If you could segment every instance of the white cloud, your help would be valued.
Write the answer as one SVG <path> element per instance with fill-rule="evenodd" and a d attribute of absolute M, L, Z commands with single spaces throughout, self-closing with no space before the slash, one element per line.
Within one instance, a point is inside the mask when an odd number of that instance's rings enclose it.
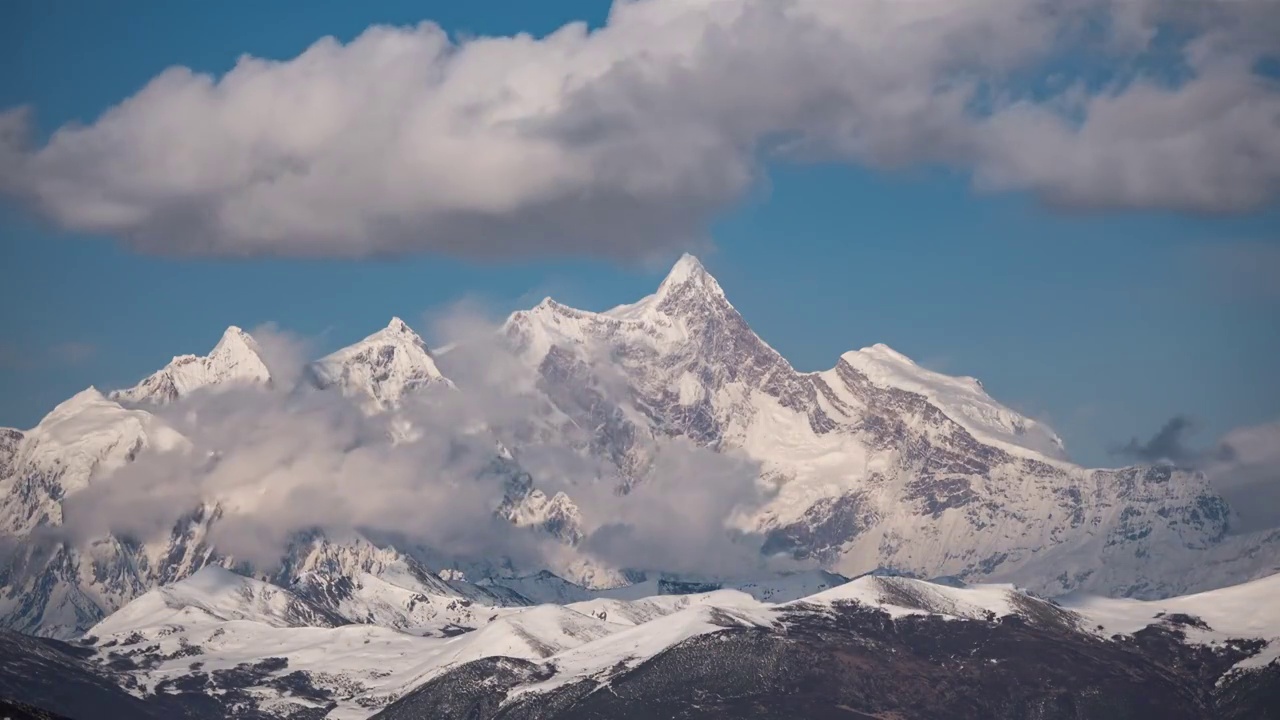
<path fill-rule="evenodd" d="M 698 241 L 709 219 L 760 179 L 762 158 L 831 159 L 874 165 L 943 164 L 974 172 L 979 188 L 1029 190 L 1058 205 L 1234 212 L 1274 201 L 1280 182 L 1280 91 L 1252 71 L 1254 61 L 1278 48 L 1277 4 L 1266 0 L 1208 0 L 1191 4 L 1122 0 L 622 0 L 598 31 L 574 23 L 544 38 L 520 36 L 453 41 L 433 23 L 410 28 L 373 27 L 346 45 L 324 38 L 296 58 L 281 62 L 246 57 L 220 79 L 173 67 L 88 125 L 62 127 L 42 145 L 22 145 L 25 111 L 0 115 L 0 189 L 23 197 L 66 229 L 119 235 L 143 251 L 178 254 L 355 256 L 422 250 L 481 258 L 578 252 L 634 260 Z M 1191 79 L 1172 83 L 1131 70 L 1172 25 L 1193 40 L 1179 50 Z M 1086 55 L 1116 75 L 1104 90 L 1089 90 L 1065 69 Z M 1030 95 L 1027 80 L 1051 71 L 1065 74 L 1064 90 L 1049 97 Z"/>
<path fill-rule="evenodd" d="M 1241 520 L 1241 532 L 1280 527 L 1280 421 L 1266 424 L 1235 429 L 1224 436 L 1217 447 L 1205 461 L 1204 470 L 1217 489 L 1235 509 Z"/>
<path fill-rule="evenodd" d="M 98 348 L 95 344 L 90 342 L 73 340 L 56 344 L 50 348 L 50 355 L 59 362 L 68 365 L 82 365 L 95 357 L 98 353 Z"/>
<path fill-rule="evenodd" d="M 314 340 L 283 329 L 274 323 L 265 323 L 252 329 L 250 334 L 258 346 L 258 351 L 271 376 L 273 385 L 284 388 L 296 386 L 302 377 L 310 358 L 314 356 Z"/>
<path fill-rule="evenodd" d="M 179 521 L 201 505 L 216 503 L 221 511 L 210 538 L 216 550 L 265 569 L 276 566 L 295 534 L 318 529 L 339 537 L 356 531 L 372 537 L 396 537 L 458 559 L 507 559 L 527 570 L 558 566 L 572 552 L 551 537 L 516 527 L 494 515 L 507 488 L 491 470 L 501 440 L 549 497 L 564 490 L 580 508 L 586 540 L 575 552 L 606 568 L 634 567 L 711 574 L 746 572 L 761 565 L 760 539 L 734 530 L 740 514 L 756 510 L 765 499 L 757 485 L 758 464 L 665 438 L 652 441 L 653 468 L 628 496 L 618 495 L 618 468 L 583 453 L 586 430 L 546 422 L 555 412 L 536 388 L 536 372 L 510 355 L 495 329 L 466 306 L 438 313 L 433 321 L 443 338 L 464 342 L 444 357 L 460 391 L 430 392 L 409 401 L 396 418 L 362 413 L 357 403 L 335 392 L 306 392 L 279 381 L 273 388 L 235 388 L 219 393 L 195 393 L 155 412 L 191 442 L 170 452 L 149 452 L 63 500 L 64 527 L 56 531 L 79 544 L 112 534 L 163 543 Z M 296 365 L 300 340 L 273 327 L 257 337 L 274 372 Z M 389 429 L 399 419 L 409 419 L 417 431 L 411 440 L 392 441 Z"/>

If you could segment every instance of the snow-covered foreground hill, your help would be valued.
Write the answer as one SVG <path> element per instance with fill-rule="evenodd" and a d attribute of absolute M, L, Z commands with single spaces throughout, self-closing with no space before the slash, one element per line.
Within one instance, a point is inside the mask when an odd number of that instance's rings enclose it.
<path fill-rule="evenodd" d="M 1232 585 L 1280 571 L 1280 529 L 1237 534 L 1234 512 L 1201 473 L 1159 465 L 1094 470 L 1073 465 L 1053 430 L 1002 405 L 976 379 L 942 376 L 879 344 L 845 354 L 826 372 L 801 372 L 754 333 L 701 263 L 686 255 L 653 294 L 633 304 L 593 313 L 547 300 L 436 354 L 401 320 L 294 373 L 277 373 L 259 341 L 232 326 L 207 356 L 181 355 L 133 388 L 104 394 L 90 387 L 56 407 L 34 429 L 0 431 L 0 627 L 73 639 L 138 597 L 209 567 L 236 568 L 338 620 L 428 635 L 435 625 L 472 622 L 476 614 L 539 603 L 584 600 L 605 589 L 623 601 L 655 593 L 663 583 L 764 577 L 781 569 L 856 575 L 884 567 L 905 575 L 1012 583 L 1050 596 L 1074 591 L 1152 599 Z"/>
<path fill-rule="evenodd" d="M 869 575 L 799 598 L 770 603 L 738 589 L 631 599 L 599 597 L 569 604 L 490 609 L 463 625 L 441 623 L 427 632 L 408 633 L 378 626 L 345 624 L 284 589 L 209 567 L 180 582 L 144 594 L 95 627 L 80 644 L 90 666 L 146 702 L 197 706 L 199 697 L 216 698 L 218 711 L 250 717 L 402 718 L 521 718 L 636 717 L 637 707 L 664 708 L 679 717 L 769 717 L 790 706 L 794 717 L 817 717 L 839 705 L 866 718 L 891 710 L 903 717 L 971 717 L 979 709 L 956 690 L 945 713 L 919 714 L 935 704 L 931 675 L 951 677 L 954 684 L 977 672 L 986 702 L 1005 709 L 983 717 L 1022 717 L 1008 712 L 1033 705 L 1043 708 L 1038 717 L 1121 717 L 1090 712 L 1091 701 L 1120 712 L 1131 705 L 1141 711 L 1124 717 L 1247 717 L 1280 687 L 1280 575 L 1203 594 L 1159 601 L 1074 597 L 1055 604 L 1006 585 L 974 585 Z M 824 675 L 804 681 L 805 673 L 854 672 L 866 677 L 838 686 Z M 837 661 L 813 662 L 831 652 Z"/>

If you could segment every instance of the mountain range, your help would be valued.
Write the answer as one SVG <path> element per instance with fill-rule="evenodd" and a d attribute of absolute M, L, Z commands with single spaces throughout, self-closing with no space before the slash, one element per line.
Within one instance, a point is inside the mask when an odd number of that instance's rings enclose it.
<path fill-rule="evenodd" d="M 605 593 L 578 602 L 489 609 L 469 625 L 436 625 L 447 632 L 418 635 L 371 624 L 349 624 L 285 589 L 210 566 L 179 582 L 143 594 L 72 644 L 0 631 L 0 692 L 13 707 L 46 708 L 65 718 L 381 718 L 387 720 L 653 718 L 1027 718 L 1276 718 L 1280 693 L 1280 616 L 1273 601 L 1277 577 L 1166 601 L 1142 601 L 1075 596 L 1049 602 L 1006 585 L 971 585 L 872 574 L 806 594 L 805 582 L 776 581 L 771 601 L 736 588 L 625 599 Z"/>
<path fill-rule="evenodd" d="M 245 696 L 257 711 L 322 707 L 329 717 L 436 717 L 443 701 L 466 703 L 479 717 L 630 717 L 627 707 L 589 704 L 601 684 L 670 682 L 649 663 L 678 645 L 699 658 L 709 632 L 786 655 L 789 633 L 815 632 L 841 646 L 851 623 L 889 649 L 907 641 L 881 618 L 960 617 L 989 639 L 1053 628 L 1047 643 L 1099 653 L 1137 652 L 1155 675 L 1185 660 L 1188 632 L 1214 647 L 1213 676 L 1191 705 L 1225 711 L 1214 684 L 1239 663 L 1272 668 L 1267 642 L 1280 632 L 1274 617 L 1237 630 L 1228 616 L 1177 627 L 1154 622 L 1145 603 L 1238 585 L 1235 597 L 1262 598 L 1280 567 L 1280 528 L 1238 533 L 1235 512 L 1202 473 L 1159 464 L 1095 470 L 1074 465 L 1053 429 L 1000 404 L 978 380 L 934 373 L 883 344 L 847 352 L 827 371 L 801 372 L 754 333 L 698 259 L 685 255 L 651 296 L 604 312 L 578 311 L 549 299 L 435 352 L 402 319 L 295 372 L 281 372 L 259 340 L 231 326 L 207 356 L 182 355 L 134 386 L 105 393 L 91 387 L 62 402 L 30 430 L 0 429 L 0 626 L 29 635 L 75 641 L 126 688 Z M 268 467 L 241 465 L 225 434 L 205 435 L 211 413 L 263 399 L 299 416 L 318 406 L 342 408 L 331 423 L 358 426 L 351 446 L 375 459 L 409 453 L 396 475 L 446 473 L 460 499 L 475 491 L 511 540 L 499 550 L 455 546 L 409 531 L 411 523 L 281 527 L 286 543 L 255 554 L 239 550 L 247 532 L 236 523 L 275 482 Z M 136 469 L 219 465 L 245 469 L 235 487 L 201 486 L 157 531 L 77 523 Z M 412 453 L 434 442 L 468 462 L 414 466 Z M 344 482 L 378 490 L 375 464 L 351 464 Z M 1111 636 L 1144 632 L 1151 625 L 1165 646 L 1133 649 Z M 479 662 L 501 683 L 463 692 Z M 1070 612 L 1040 598 L 1087 597 Z M 255 447 L 271 441 L 274 424 L 252 429 Z M 450 678 L 448 694 L 409 691 Z M 635 653 L 617 657 L 604 649 L 632 641 Z M 563 714 L 529 710 L 550 697 Z M 731 564 L 709 567 L 701 555 L 733 557 Z M 1192 603 L 1198 618 L 1214 609 L 1203 600 Z M 801 680 L 756 670 L 784 685 Z M 1129 703 L 1124 688 L 1102 696 Z M 264 509 L 253 528 L 275 521 Z M 1018 661 L 996 652 L 992 664 Z M 429 517 L 447 521 L 447 505 Z"/>

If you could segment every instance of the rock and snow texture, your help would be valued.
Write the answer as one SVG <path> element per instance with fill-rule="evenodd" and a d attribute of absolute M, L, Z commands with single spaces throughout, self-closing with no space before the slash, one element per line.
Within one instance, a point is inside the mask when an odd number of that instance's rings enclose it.
<path fill-rule="evenodd" d="M 185 442 L 184 437 L 144 410 L 126 409 L 91 386 L 55 407 L 36 427 L 25 432 L 5 430 L 0 450 L 0 466 L 6 473 L 0 484 L 0 531 L 19 536 L 42 524 L 61 523 L 61 499 L 85 487 L 95 475 L 106 474 L 130 461 L 146 448 L 170 450 Z"/>
<path fill-rule="evenodd" d="M 764 552 L 822 564 L 848 576 L 885 566 L 927 577 L 947 575 L 1012 580 L 1051 594 L 1077 589 L 1152 597 L 1217 586 L 1271 572 L 1280 556 L 1280 534 L 1228 537 L 1232 511 L 1201 475 L 1158 466 L 1089 471 L 1064 461 L 1062 443 L 1050 429 L 997 403 L 974 380 L 931 373 L 883 345 L 845 354 L 831 371 L 800 373 L 750 329 L 718 284 L 694 257 L 684 256 L 651 297 L 601 313 L 574 310 L 549 300 L 511 316 L 503 331 L 538 372 L 546 395 L 580 427 L 594 428 L 589 450 L 613 463 L 626 484 L 644 480 L 654 437 L 682 436 L 712 450 L 742 450 L 761 465 L 763 482 L 777 495 L 740 529 L 767 534 Z"/>
<path fill-rule="evenodd" d="M 539 660 L 628 628 L 570 608 L 550 605 L 512 608 L 486 607 L 460 597 L 454 599 L 459 608 L 475 610 L 461 621 L 458 615 L 435 618 L 434 622 L 409 633 L 378 625 L 346 624 L 299 596 L 275 586 L 240 577 L 218 568 L 207 568 L 183 581 L 146 593 L 88 631 L 106 660 L 131 659 L 149 686 L 186 675 L 209 679 L 213 691 L 217 672 L 272 659 L 285 661 L 249 683 L 261 682 L 259 703 L 304 702 L 272 682 L 272 678 L 300 672 L 299 680 L 335 697 L 338 705 L 327 718 L 364 718 L 403 692 L 445 670 L 480 658 L 500 656 Z"/>
<path fill-rule="evenodd" d="M 876 345 L 844 354 L 840 359 L 877 386 L 886 389 L 896 389 L 924 396 L 933 405 L 981 441 L 1008 449 L 1023 448 L 1041 456 L 1059 460 L 1067 460 L 1062 440 L 1047 426 L 1018 414 L 991 398 L 977 379 L 968 377 L 952 377 L 923 368 L 904 355 L 883 344 Z"/>
<path fill-rule="evenodd" d="M 352 345 L 339 350 L 312 364 L 311 371 L 316 384 L 324 388 L 335 387 L 345 394 L 366 400 L 373 410 L 386 410 L 399 406 L 408 394 L 430 386 L 452 387 L 452 383 L 440 372 L 433 356 L 422 339 L 401 318 L 395 317 L 385 328 Z"/>
<path fill-rule="evenodd" d="M 737 629 L 804 637 L 825 632 L 826 624 L 850 607 L 885 613 L 889 620 L 940 618 L 954 623 L 931 626 L 942 645 L 967 642 L 973 631 L 962 631 L 953 621 L 977 623 L 987 632 L 1013 620 L 1041 628 L 1039 633 L 1085 642 L 1119 643 L 1149 627 L 1172 631 L 1172 641 L 1237 655 L 1225 662 L 1220 673 L 1263 669 L 1280 654 L 1280 606 L 1269 601 L 1278 589 L 1277 577 L 1194 596 L 1154 602 L 1078 597 L 1061 608 L 1008 585 L 956 586 L 895 577 L 866 576 L 785 602 L 767 602 L 735 589 L 624 600 L 599 598 L 569 604 L 496 609 L 472 623 L 421 636 L 374 626 L 332 626 L 322 614 L 309 624 L 296 609 L 305 603 L 279 590 L 220 571 L 207 571 L 139 598 L 89 633 L 103 661 L 131 662 L 137 681 L 151 688 L 176 683 L 222 692 L 248 693 L 260 707 L 285 707 L 321 697 L 332 705 L 332 718 L 364 718 L 420 687 L 442 694 L 451 690 L 426 684 L 477 663 L 516 659 L 530 673 L 504 690 L 507 703 L 526 701 L 582 682 L 599 688 L 685 643 Z M 741 659 L 738 648 L 725 644 L 725 668 Z M 228 685 L 218 671 L 238 668 L 238 685 Z M 857 615 L 843 622 L 867 622 Z M 884 629 L 874 620 L 868 628 Z"/>
<path fill-rule="evenodd" d="M 209 517 L 197 510 L 177 528 L 166 547 L 150 547 L 106 537 L 81 547 L 38 540 L 16 543 L 3 561 L 3 585 L 0 589 L 0 626 L 42 635 L 73 636 L 151 586 L 184 576 L 205 564 L 210 554 L 202 539 Z M 0 481 L 0 532 L 20 541 L 41 527 L 63 524 L 62 502 L 145 452 L 179 450 L 188 440 L 153 414 L 139 408 L 127 408 L 90 387 L 57 406 L 36 427 L 21 434 L 7 454 L 9 474 Z"/>
<path fill-rule="evenodd" d="M 1177 624 L 1190 642 L 1208 645 L 1224 645 L 1239 639 L 1257 639 L 1266 641 L 1266 646 L 1256 654 L 1240 662 L 1237 667 L 1242 669 L 1263 667 L 1280 659 L 1280 573 L 1246 583 L 1190 595 L 1157 600 L 1145 601 L 1127 598 L 1112 598 L 1075 594 L 1058 598 L 1061 606 L 1085 618 L 1093 630 L 1104 636 L 1116 634 L 1132 634 L 1156 622 Z"/>
<path fill-rule="evenodd" d="M 110 399 L 128 404 L 163 404 L 171 402 L 204 388 L 225 387 L 237 384 L 265 385 L 271 382 L 271 374 L 262 357 L 259 345 L 248 333 L 236 326 L 229 326 L 218 343 L 207 356 L 185 355 L 177 356 L 166 366 L 131 388 L 110 392 Z"/>
<path fill-rule="evenodd" d="M 750 536 L 763 538 L 762 553 L 852 576 L 880 567 L 930 577 L 1009 582 L 1049 595 L 1073 591 L 1152 598 L 1218 587 L 1280 571 L 1280 530 L 1232 535 L 1232 511 L 1201 475 L 1160 466 L 1091 471 L 1064 461 L 1061 441 L 1046 427 L 997 403 L 974 380 L 931 373 L 883 345 L 845 354 L 830 371 L 800 373 L 750 329 L 717 282 L 694 257 L 684 256 L 651 297 L 601 313 L 576 310 L 549 300 L 510 316 L 500 332 L 531 373 L 550 420 L 534 428 L 613 470 L 620 498 L 653 476 L 657 444 L 678 437 L 712 451 L 740 451 L 757 464 L 769 500 L 733 522 Z M 144 452 L 174 448 L 188 442 L 147 409 L 198 391 L 272 382 L 252 337 L 231 327 L 209 357 L 184 356 L 114 400 L 90 389 L 59 405 L 32 431 L 0 430 L 0 530 L 20 540 L 0 595 L 0 625 L 32 632 L 71 637 L 150 589 L 188 576 L 206 565 L 232 565 L 206 541 L 220 511 L 214 498 L 193 509 L 163 542 L 141 545 L 108 536 L 81 547 L 38 545 L 24 541 L 37 527 L 62 523 L 62 500 Z M 418 554 L 376 546 L 361 537 L 297 546 L 266 579 L 347 620 L 418 632 L 442 621 L 463 621 L 478 607 L 583 599 L 584 589 L 529 568 L 505 568 L 505 558 L 474 558 L 475 566 L 498 569 L 470 575 L 475 583 L 442 583 Z M 440 387 L 463 401 L 468 391 L 444 377 L 422 339 L 398 318 L 370 337 L 314 363 L 311 379 L 391 418 L 413 393 Z M 575 501 L 573 488 L 547 492 L 520 466 L 520 437 L 504 437 L 484 482 L 501 483 L 505 491 L 495 513 L 518 526 L 549 534 L 564 543 L 566 562 L 550 570 L 596 588 L 626 585 L 628 568 L 603 566 L 579 551 L 582 540 L 606 518 L 588 517 Z"/>
<path fill-rule="evenodd" d="M 271 380 L 252 337 L 232 326 L 208 357 L 182 356 L 134 388 L 108 397 L 91 387 L 59 405 L 30 431 L 0 429 L 0 532 L 17 540 L 14 553 L 1 559 L 0 627 L 53 637 L 72 638 L 150 588 L 185 577 L 210 564 L 229 564 L 206 540 L 221 512 L 214 498 L 187 514 L 161 542 L 139 543 L 106 536 L 81 544 L 27 540 L 38 527 L 62 525 L 62 501 L 94 482 L 109 481 L 110 474 L 145 451 L 179 450 L 189 442 L 151 410 L 200 390 L 210 392 L 236 386 L 268 384 Z M 452 589 L 432 596 L 429 582 L 411 581 L 401 565 L 412 562 L 390 549 L 377 549 L 357 537 L 338 544 L 299 542 L 271 579 L 286 584 L 298 583 L 323 598 L 325 609 L 352 620 L 406 629 L 445 611 L 434 608 L 429 594 L 436 604 L 522 602 L 519 598 L 501 600 L 477 588 Z M 412 335 L 402 324 L 394 323 L 390 329 Z M 395 576 L 390 583 L 380 578 L 383 573 Z M 417 569 L 417 576 L 430 576 L 429 570 Z"/>
<path fill-rule="evenodd" d="M 298 627 L 334 627 L 347 624 L 344 620 L 315 606 L 279 587 L 239 575 L 216 566 L 208 566 L 181 581 L 149 591 L 140 596 L 96 626 L 95 632 L 108 635 L 141 626 L 189 623 L 242 621 L 258 623 L 275 628 Z"/>

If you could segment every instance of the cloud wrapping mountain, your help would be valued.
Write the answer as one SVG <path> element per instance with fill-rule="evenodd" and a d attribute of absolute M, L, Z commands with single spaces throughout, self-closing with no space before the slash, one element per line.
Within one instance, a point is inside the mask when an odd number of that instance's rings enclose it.
<path fill-rule="evenodd" d="M 208 356 L 181 355 L 134 387 L 105 396 L 91 387 L 60 404 L 33 429 L 0 432 L 0 532 L 2 536 L 0 618 L 4 626 L 59 636 L 82 631 L 142 592 L 212 565 L 237 568 L 298 591 L 356 623 L 375 617 L 408 628 L 444 607 L 419 608 L 412 593 L 442 592 L 509 602 L 478 585 L 441 590 L 446 577 L 516 582 L 515 593 L 560 598 L 575 594 L 555 573 L 592 588 L 612 588 L 635 581 L 633 570 L 695 578 L 748 578 L 817 565 L 849 576 L 885 567 L 920 575 L 1007 580 L 1049 595 L 1083 589 L 1119 595 L 1157 597 L 1215 587 L 1273 572 L 1280 529 L 1258 517 L 1248 529 L 1203 472 L 1156 466 L 1088 470 L 1069 463 L 1053 430 L 998 403 L 976 379 L 938 375 L 882 344 L 845 353 L 831 370 L 801 374 L 754 333 L 696 258 L 684 256 L 652 295 L 601 313 L 578 310 L 548 299 L 494 327 L 462 312 L 438 322 L 456 342 L 435 353 L 401 320 L 299 371 L 299 342 L 272 330 L 260 341 L 232 326 Z M 1274 467 L 1265 435 L 1232 437 L 1225 470 Z"/>
<path fill-rule="evenodd" d="M 1214 450 L 1206 454 L 1202 461 L 1206 473 L 1223 496 L 1239 510 L 1242 532 L 1280 526 L 1280 421 L 1263 424 L 1234 429 L 1225 435 Z"/>
<path fill-rule="evenodd" d="M 1115 449 L 1113 453 L 1137 462 L 1148 463 L 1158 463 L 1189 464 L 1201 454 L 1186 445 L 1186 436 L 1194 429 L 1194 423 L 1188 416 L 1178 415 L 1170 419 L 1146 443 L 1134 438 L 1124 445 Z"/>
<path fill-rule="evenodd" d="M 945 166 L 969 173 L 982 190 L 1029 190 L 1048 202 L 1071 208 L 1148 208 L 1216 212 L 1244 211 L 1275 199 L 1280 178 L 1280 90 L 1257 66 L 1277 50 L 1280 16 L 1273 2 L 1216 0 L 1191 4 L 1125 0 L 970 0 L 966 2 L 865 0 L 619 0 L 601 29 L 575 22 L 541 39 L 526 35 L 458 40 L 430 22 L 413 27 L 372 27 L 347 44 L 326 37 L 288 61 L 244 56 L 222 77 L 173 66 L 88 124 L 65 124 L 44 141 L 33 139 L 29 108 L 0 114 L 0 187 L 70 230 L 117 235 L 142 251 L 179 255 L 348 257 L 422 251 L 486 258 L 572 253 L 633 260 L 698 243 L 711 217 L 762 181 L 768 160 L 852 162 L 876 167 Z"/>
<path fill-rule="evenodd" d="M 1232 530 L 1246 533 L 1280 526 L 1280 423 L 1274 422 L 1234 428 L 1209 447 L 1196 447 L 1187 440 L 1195 428 L 1194 420 L 1184 415 L 1176 415 L 1169 420 L 1145 443 L 1134 438 L 1113 452 L 1135 462 L 1173 465 L 1201 470 L 1240 516 Z"/>
<path fill-rule="evenodd" d="M 467 362 L 452 362 L 464 390 L 447 385 L 413 389 L 390 413 L 371 411 L 358 400 L 338 393 L 300 391 L 293 387 L 212 387 L 194 391 L 153 409 L 158 418 L 189 441 L 172 452 L 146 453 L 112 474 L 109 482 L 93 483 L 63 501 L 63 526 L 54 534 L 84 546 L 107 535 L 162 543 L 193 509 L 217 503 L 220 519 L 211 525 L 208 541 L 224 554 L 268 570 L 281 560 L 299 533 L 317 530 L 336 537 L 358 533 L 376 537 L 397 537 L 462 558 L 505 558 L 521 567 L 558 566 L 555 557 L 566 549 L 553 537 L 527 532 L 494 513 L 509 488 L 489 476 L 500 447 L 522 437 L 524 425 L 541 422 L 551 410 L 541 398 L 526 391 L 533 387 L 532 372 L 503 350 L 495 326 L 480 332 L 474 319 L 441 319 L 441 323 L 470 337 Z M 618 494 L 617 469 L 580 453 L 565 438 L 522 438 L 519 460 L 548 497 L 567 490 L 587 521 L 581 550 L 606 567 L 645 567 L 704 574 L 743 572 L 761 566 L 760 539 L 729 531 L 725 525 L 737 511 L 756 511 L 765 498 L 755 483 L 760 467 L 737 454 L 720 454 L 680 439 L 654 440 L 650 481 L 625 497 Z M 282 333 L 267 331 L 265 346 L 284 356 L 298 343 Z M 287 372 L 291 363 L 278 359 L 270 364 Z"/>

